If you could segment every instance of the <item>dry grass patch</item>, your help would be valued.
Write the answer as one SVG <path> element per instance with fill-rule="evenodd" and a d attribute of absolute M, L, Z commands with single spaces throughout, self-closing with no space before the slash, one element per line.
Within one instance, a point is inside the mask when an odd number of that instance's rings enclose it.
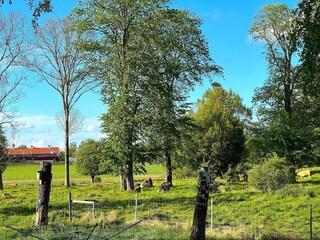
<path fill-rule="evenodd" d="M 219 226 L 221 227 L 216 227 L 212 229 L 211 228 L 207 228 L 206 231 L 206 236 L 211 238 L 220 239 L 250 239 L 253 237 L 253 233 L 252 228 L 251 230 L 249 226 L 240 226 L 236 227 L 224 226 Z"/>

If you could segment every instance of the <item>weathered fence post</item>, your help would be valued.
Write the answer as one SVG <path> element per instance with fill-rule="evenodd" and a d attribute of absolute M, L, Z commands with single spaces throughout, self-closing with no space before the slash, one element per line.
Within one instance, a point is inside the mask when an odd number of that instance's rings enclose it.
<path fill-rule="evenodd" d="M 138 219 L 138 193 L 136 194 L 135 205 L 135 223 Z"/>
<path fill-rule="evenodd" d="M 211 198 L 211 229 L 213 229 L 213 198 Z"/>
<path fill-rule="evenodd" d="M 41 162 L 40 167 L 40 171 L 38 171 L 38 175 L 37 176 L 40 181 L 40 183 L 38 191 L 38 198 L 36 208 L 36 216 L 34 224 L 35 227 L 43 226 L 48 224 L 48 212 L 49 204 L 50 192 L 52 176 L 51 171 L 52 167 L 51 163 L 47 162 Z"/>
<path fill-rule="evenodd" d="M 310 240 L 312 240 L 313 236 L 313 231 L 312 226 L 313 222 L 312 224 L 313 220 L 312 213 L 312 204 L 309 204 L 309 215 L 310 229 Z"/>
<path fill-rule="evenodd" d="M 71 193 L 68 193 L 68 199 L 69 213 L 69 220 L 72 221 L 72 197 Z"/>
<path fill-rule="evenodd" d="M 206 167 L 202 167 L 200 171 L 198 190 L 195 209 L 194 214 L 192 229 L 190 240 L 205 240 L 206 218 L 207 214 L 208 200 L 209 196 L 210 178 L 210 172 L 208 168 Z"/>

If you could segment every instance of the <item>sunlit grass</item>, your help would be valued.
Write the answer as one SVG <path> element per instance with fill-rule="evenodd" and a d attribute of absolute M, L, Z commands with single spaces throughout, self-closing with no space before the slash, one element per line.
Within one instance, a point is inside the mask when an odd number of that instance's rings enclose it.
<path fill-rule="evenodd" d="M 277 236 L 281 239 L 306 239 L 309 235 L 309 204 L 313 205 L 313 226 L 315 239 L 320 238 L 320 204 L 319 200 L 320 192 L 318 185 L 320 179 L 319 168 L 314 168 L 312 178 L 298 179 L 299 183 L 290 185 L 283 189 L 273 192 L 263 193 L 251 187 L 249 183 L 228 183 L 222 179 L 218 182 L 226 187 L 226 192 L 215 193 L 210 196 L 213 200 L 213 230 L 210 229 L 210 202 L 209 200 L 207 239 L 246 239 L 254 237 L 258 239 L 273 239 Z M 119 191 L 119 176 L 101 175 L 101 183 L 91 184 L 89 177 L 77 174 L 73 165 L 70 166 L 72 187 L 68 188 L 63 186 L 64 174 L 64 165 L 60 163 L 53 163 L 53 180 L 50 198 L 49 225 L 56 229 L 63 228 L 64 225 L 68 225 L 64 231 L 70 232 L 87 224 L 88 228 L 98 224 L 99 228 L 104 228 L 104 237 L 109 236 L 131 224 L 135 221 L 135 206 L 136 192 Z M 166 193 L 158 192 L 157 188 L 164 180 L 164 168 L 160 165 L 147 165 L 148 174 L 135 176 L 136 182 L 152 177 L 156 187 L 149 189 L 143 189 L 138 196 L 138 220 L 144 220 L 141 224 L 122 234 L 118 239 L 188 239 L 190 234 L 197 189 L 197 178 L 179 179 L 174 178 L 174 186 L 170 192 Z M 0 228 L 0 239 L 17 239 L 23 235 L 4 226 L 10 226 L 19 229 L 32 229 L 39 184 L 35 174 L 40 168 L 40 164 L 13 164 L 7 168 L 4 175 L 5 189 L 0 196 L 0 220 L 3 224 Z M 68 193 L 72 193 L 72 199 L 96 201 L 96 211 L 93 217 L 92 206 L 74 205 L 74 221 L 69 224 L 68 205 Z M 49 234 L 45 232 L 41 235 Z"/>

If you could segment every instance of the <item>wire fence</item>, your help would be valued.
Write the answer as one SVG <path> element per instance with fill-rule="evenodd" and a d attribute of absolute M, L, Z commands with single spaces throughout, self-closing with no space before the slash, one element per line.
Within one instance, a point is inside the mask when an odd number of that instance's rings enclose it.
<path fill-rule="evenodd" d="M 297 204 L 292 203 L 285 204 L 281 204 L 275 200 L 272 202 L 257 201 L 239 197 L 237 199 L 233 199 L 226 194 L 226 198 L 217 200 L 214 196 L 208 201 L 207 228 L 208 233 L 217 238 L 220 236 L 239 237 L 242 239 L 261 239 L 266 236 L 282 239 L 320 239 L 320 201 L 314 198 L 308 202 Z M 182 229 L 190 229 L 192 222 L 195 205 L 195 197 L 170 198 L 166 196 L 160 196 L 156 197 L 140 194 L 132 194 L 131 198 L 118 202 L 115 206 L 113 201 L 105 202 L 95 201 L 93 210 L 93 204 L 84 204 L 80 202 L 75 202 L 72 205 L 72 220 L 70 223 L 70 210 L 68 200 L 68 196 L 62 196 L 59 204 L 49 206 L 49 221 L 52 223 L 58 223 L 62 226 L 66 226 L 71 223 L 88 227 L 82 231 L 82 235 L 88 236 L 96 224 L 101 224 L 98 231 L 102 231 L 102 223 L 109 226 L 116 225 L 132 224 L 138 221 L 143 220 L 144 225 L 170 226 L 171 228 Z M 4 226 L 15 227 L 10 225 L 10 215 L 23 216 L 28 216 L 31 222 L 34 219 L 35 207 L 20 207 L 13 204 L 10 208 L 0 208 L 0 220 Z M 66 236 L 71 234 L 75 235 L 76 229 L 68 230 L 68 228 L 62 227 L 59 229 L 51 229 L 56 235 L 61 234 Z M 37 228 L 37 236 L 48 236 L 48 228 L 41 231 Z M 101 236 L 97 233 L 98 228 L 93 231 L 92 236 Z M 84 201 L 86 199 L 72 199 Z M 31 229 L 28 234 L 33 234 Z M 15 229 L 19 229 L 18 225 Z"/>

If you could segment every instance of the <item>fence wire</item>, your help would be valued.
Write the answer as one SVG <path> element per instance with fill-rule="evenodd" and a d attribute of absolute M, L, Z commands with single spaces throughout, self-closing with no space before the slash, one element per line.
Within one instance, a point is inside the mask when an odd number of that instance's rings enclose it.
<path fill-rule="evenodd" d="M 175 198 L 171 199 L 165 196 L 153 197 L 146 194 L 138 194 L 138 201 L 136 201 L 136 195 L 132 193 L 132 197 L 128 200 L 123 201 L 120 205 L 115 205 L 111 202 L 96 202 L 94 213 L 91 205 L 81 204 L 73 204 L 73 219 L 71 224 L 69 220 L 69 211 L 67 197 L 62 199 L 58 205 L 51 205 L 49 209 L 49 222 L 59 223 L 59 227 L 54 227 L 32 230 L 28 230 L 30 235 L 34 235 L 48 240 L 48 236 L 58 236 L 49 239 L 87 239 L 91 231 L 90 239 L 104 239 L 106 232 L 114 232 L 121 231 L 121 226 L 141 220 L 146 224 L 154 225 L 169 226 L 173 228 L 181 228 L 188 229 L 192 223 L 195 201 L 194 197 Z M 214 193 L 211 207 L 211 200 L 208 201 L 207 228 L 215 237 L 220 233 L 226 235 L 235 233 L 256 239 L 260 239 L 264 236 L 277 237 L 281 239 L 309 239 L 310 231 L 310 221 L 309 217 L 310 205 L 312 203 L 312 233 L 313 239 L 320 239 L 320 202 L 315 198 L 304 204 L 277 204 L 277 201 L 271 202 L 259 202 L 244 198 L 235 199 L 225 197 L 224 201 L 216 199 Z M 13 205 L 7 208 L 0 208 L 0 220 L 4 226 L 19 229 L 19 226 L 10 226 L 10 215 L 28 216 L 31 222 L 35 212 L 35 207 L 27 207 L 23 208 Z M 119 225 L 120 227 L 112 230 L 115 225 Z M 283 216 L 291 216 L 284 220 Z M 82 226 L 81 230 L 74 226 Z"/>

